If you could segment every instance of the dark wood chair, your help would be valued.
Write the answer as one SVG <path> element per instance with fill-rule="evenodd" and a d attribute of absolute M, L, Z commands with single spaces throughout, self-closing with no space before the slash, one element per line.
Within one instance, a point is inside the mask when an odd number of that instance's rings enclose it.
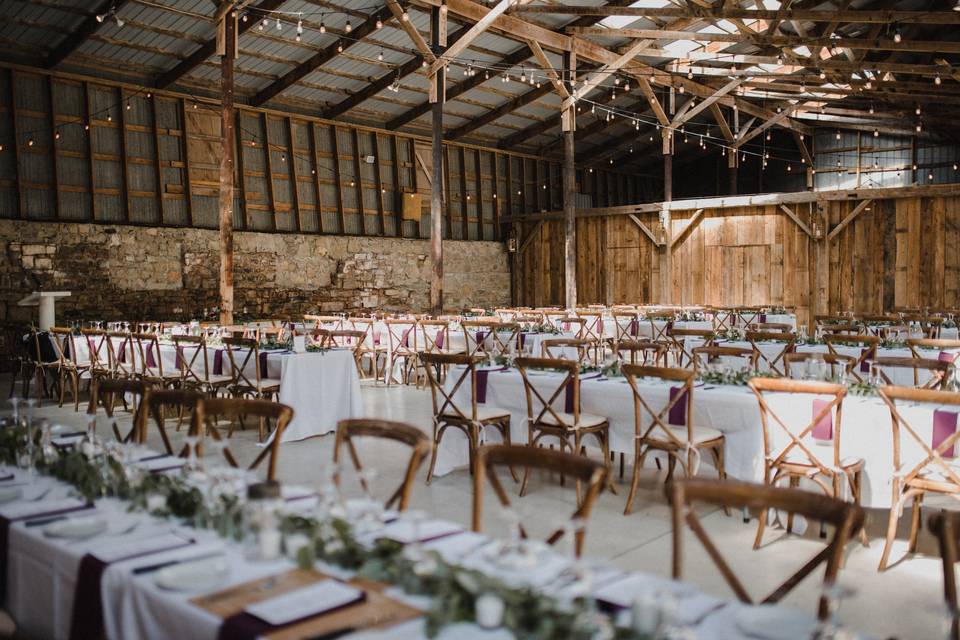
<path fill-rule="evenodd" d="M 503 508 L 509 508 L 511 503 L 496 473 L 496 467 L 505 466 L 511 469 L 520 466 L 557 473 L 575 478 L 578 486 L 585 485 L 585 491 L 578 497 L 577 507 L 570 518 L 586 522 L 599 495 L 607 482 L 607 469 L 604 464 L 582 456 L 554 450 L 516 445 L 488 445 L 480 448 L 477 454 L 476 471 L 474 475 L 472 529 L 477 532 L 482 531 L 483 498 L 485 481 L 487 477 Z M 575 533 L 575 551 L 577 556 L 581 555 L 585 533 L 582 528 Z M 559 528 L 548 537 L 547 543 L 553 545 L 564 535 L 564 528 Z M 527 538 L 526 530 L 520 522 L 520 537 Z"/>
<path fill-rule="evenodd" d="M 120 379 L 96 378 L 91 381 L 89 402 L 87 412 L 92 418 L 96 416 L 99 406 L 103 407 L 108 418 L 112 418 L 118 395 L 123 398 L 123 402 L 126 407 L 126 396 L 130 395 L 133 400 L 133 415 L 131 428 L 125 435 L 120 432 L 116 420 L 111 423 L 112 431 L 117 440 L 123 442 L 140 441 L 139 436 L 143 431 L 143 422 L 145 414 L 144 402 L 149 398 L 150 386 L 142 381 L 129 379 Z"/>
<path fill-rule="evenodd" d="M 365 479 L 362 474 L 362 465 L 353 441 L 354 438 L 370 437 L 394 441 L 411 447 L 411 455 L 402 482 L 385 503 L 385 510 L 395 505 L 399 511 L 405 510 L 409 504 L 410 496 L 417 472 L 433 446 L 428 436 L 417 428 L 402 422 L 362 418 L 342 420 L 338 423 L 333 460 L 336 465 L 340 462 L 342 448 L 346 446 L 355 470 L 360 474 L 360 482 L 365 491 L 369 490 Z M 336 481 L 339 483 L 339 474 Z"/>
<path fill-rule="evenodd" d="M 247 468 L 251 470 L 256 469 L 265 458 L 269 458 L 267 474 L 267 480 L 275 479 L 280 443 L 285 429 L 293 417 L 293 409 L 287 405 L 260 399 L 230 398 L 205 398 L 197 402 L 194 410 L 191 434 L 196 437 L 203 438 L 208 434 L 218 440 L 223 440 L 216 424 L 209 420 L 208 416 L 222 417 L 233 420 L 243 416 L 253 416 L 265 420 L 274 419 L 276 424 L 271 441 Z M 231 466 L 238 467 L 237 461 L 227 445 L 222 452 Z"/>
<path fill-rule="evenodd" d="M 837 499 L 793 488 L 783 488 L 731 481 L 720 482 L 691 479 L 682 479 L 666 485 L 665 492 L 672 507 L 673 532 L 672 576 L 678 580 L 683 579 L 684 555 L 683 551 L 684 529 L 688 527 L 702 544 L 713 562 L 740 601 L 750 604 L 779 602 L 820 565 L 824 563 L 823 584 L 828 585 L 835 582 L 843 563 L 845 544 L 862 529 L 866 517 L 859 506 Z M 759 600 L 754 599 L 708 535 L 695 511 L 695 503 L 754 510 L 764 513 L 773 509 L 830 524 L 834 529 L 833 537 L 824 548 L 768 595 Z M 821 596 L 817 616 L 823 621 L 829 614 L 827 604 Z"/>
<path fill-rule="evenodd" d="M 960 511 L 944 511 L 931 517 L 929 521 L 929 529 L 937 538 L 942 562 L 944 595 L 946 609 L 952 616 L 949 635 L 950 640 L 960 640 L 960 624 L 958 624 L 958 599 L 955 566 L 958 560 L 958 536 L 960 536 Z"/>
<path fill-rule="evenodd" d="M 281 379 L 268 377 L 260 355 L 259 344 L 255 339 L 243 338 L 223 338 L 222 341 L 226 349 L 230 371 L 231 380 L 229 386 L 231 394 L 236 397 L 271 401 L 279 395 Z M 258 423 L 258 433 L 260 442 L 264 440 L 268 426 L 264 417 L 260 416 Z M 252 367 L 253 377 L 248 371 Z"/>
<path fill-rule="evenodd" d="M 184 415 L 190 414 L 192 416 L 198 402 L 204 398 L 204 394 L 192 389 L 157 390 L 150 392 L 145 402 L 146 409 L 142 411 L 139 426 L 137 440 L 141 444 L 146 442 L 148 434 L 150 417 L 152 418 L 160 436 L 167 454 L 174 455 L 174 449 L 165 428 L 165 419 L 167 412 L 171 409 L 175 410 L 178 417 L 178 426 Z M 185 444 L 177 455 L 185 457 L 189 451 Z"/>
<path fill-rule="evenodd" d="M 53 327 L 48 332 L 50 336 L 59 362 L 54 370 L 57 376 L 57 384 L 59 391 L 59 407 L 63 406 L 67 381 L 69 380 L 75 405 L 75 411 L 79 411 L 79 385 L 81 377 L 86 376 L 90 366 L 90 362 L 83 362 L 79 360 L 72 328 L 58 327 Z"/>

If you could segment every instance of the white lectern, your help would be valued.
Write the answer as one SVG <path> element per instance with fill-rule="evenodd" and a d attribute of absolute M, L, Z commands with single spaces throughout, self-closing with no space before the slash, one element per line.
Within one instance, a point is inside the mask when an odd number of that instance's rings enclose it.
<path fill-rule="evenodd" d="M 64 291 L 35 291 L 30 295 L 22 299 L 18 302 L 18 306 L 37 306 L 39 315 L 38 327 L 40 331 L 46 331 L 55 326 L 55 299 L 70 296 L 72 292 Z"/>

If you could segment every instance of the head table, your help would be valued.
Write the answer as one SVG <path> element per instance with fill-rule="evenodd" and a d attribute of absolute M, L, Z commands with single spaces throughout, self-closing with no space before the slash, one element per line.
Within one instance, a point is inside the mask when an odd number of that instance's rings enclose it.
<path fill-rule="evenodd" d="M 289 627 L 268 628 L 247 634 L 242 626 L 224 627 L 224 619 L 211 611 L 242 592 L 259 601 L 302 588 L 305 569 L 286 557 L 263 561 L 248 560 L 240 544 L 217 536 L 212 530 L 193 528 L 176 519 L 128 509 L 127 503 L 115 498 L 101 498 L 90 504 L 76 497 L 69 484 L 18 470 L 12 478 L 0 481 L 0 490 L 19 485 L 23 497 L 0 505 L 0 522 L 6 538 L 0 551 L 5 559 L 5 604 L 21 630 L 30 636 L 61 639 L 92 637 L 98 626 L 108 638 L 168 638 L 180 640 L 213 640 L 217 638 L 298 637 Z M 588 593 L 621 624 L 629 624 L 637 599 L 654 592 L 669 599 L 672 619 L 702 640 L 731 640 L 749 637 L 741 628 L 756 608 L 707 595 L 688 585 L 655 575 L 631 573 L 590 561 L 578 564 L 559 551 L 539 547 L 535 566 L 507 567 L 493 561 L 505 544 L 424 514 L 413 526 L 409 517 L 382 511 L 358 539 L 392 538 L 400 542 L 417 543 L 410 531 L 420 531 L 422 558 L 434 551 L 448 564 L 477 570 L 555 597 L 564 593 Z M 346 637 L 420 639 L 427 637 L 424 618 L 418 611 L 430 608 L 429 597 L 408 595 L 397 587 L 385 587 L 381 595 L 396 606 L 414 610 L 399 623 L 369 630 L 359 629 Z M 188 560 L 216 556 L 230 569 L 215 583 L 174 591 L 157 585 L 160 569 Z M 110 524 L 106 531 L 85 539 L 50 538 L 47 530 L 61 518 L 83 518 L 102 513 Z M 813 602 L 808 613 L 769 604 L 762 607 L 766 624 L 799 624 L 810 636 L 815 627 Z M 488 640 L 513 637 L 506 629 L 483 629 L 473 622 L 458 622 L 441 628 L 439 638 Z M 303 487 L 282 487 L 281 499 L 285 512 L 313 515 L 318 507 L 318 495 Z M 331 579 L 352 580 L 354 572 L 320 560 L 312 567 Z M 322 620 L 323 613 L 299 619 L 295 626 Z M 353 518 L 351 501 L 346 501 L 345 518 Z M 578 568 L 578 580 L 570 580 L 572 568 Z"/>

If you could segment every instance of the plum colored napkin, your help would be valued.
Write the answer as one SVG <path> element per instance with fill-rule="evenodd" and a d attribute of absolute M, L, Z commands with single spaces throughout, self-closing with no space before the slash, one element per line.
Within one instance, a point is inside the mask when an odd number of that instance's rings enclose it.
<path fill-rule="evenodd" d="M 960 355 L 960 352 L 951 353 L 949 352 L 941 351 L 938 356 L 938 360 L 944 362 L 955 363 Z"/>
<path fill-rule="evenodd" d="M 476 380 L 477 384 L 476 391 L 476 399 L 478 403 L 485 403 L 488 383 L 488 377 L 491 371 L 506 371 L 509 367 L 505 367 L 498 369 L 482 369 L 476 371 Z"/>
<path fill-rule="evenodd" d="M 865 355 L 869 358 L 876 358 L 876 347 L 869 347 L 867 348 L 862 348 L 860 352 L 861 357 Z M 870 372 L 870 364 L 865 358 L 860 365 L 860 372 Z"/>
<path fill-rule="evenodd" d="M 153 352 L 153 343 L 148 343 L 145 358 L 147 368 L 148 367 L 153 368 L 157 367 Z"/>
<path fill-rule="evenodd" d="M 442 331 L 437 333 L 435 341 L 435 345 L 437 349 L 442 349 L 444 341 L 444 332 Z"/>
<path fill-rule="evenodd" d="M 261 378 L 268 378 L 268 352 L 261 352 L 259 355 L 259 360 L 260 374 Z"/>
<path fill-rule="evenodd" d="M 958 413 L 941 410 L 934 410 L 933 417 L 932 448 L 937 449 L 941 444 L 955 433 L 957 429 L 957 425 Z M 940 454 L 944 458 L 955 458 L 955 445 L 952 445 Z"/>
<path fill-rule="evenodd" d="M 639 333 L 639 322 L 637 319 L 633 319 L 630 323 L 628 332 L 632 336 L 637 336 Z"/>
<path fill-rule="evenodd" d="M 819 440 L 831 440 L 833 436 L 832 411 L 818 421 L 811 431 L 812 438 Z M 824 408 L 830 404 L 828 401 L 820 399 L 814 399 L 812 403 L 812 417 L 816 417 Z"/>
<path fill-rule="evenodd" d="M 222 375 L 223 371 L 223 349 L 217 349 L 214 353 L 213 370 L 213 374 L 218 375 Z"/>
<path fill-rule="evenodd" d="M 670 408 L 668 416 L 668 423 L 672 425 L 682 426 L 686 426 L 687 422 L 687 392 L 684 387 L 671 387 L 669 394 L 671 403 L 679 394 L 682 397 Z"/>

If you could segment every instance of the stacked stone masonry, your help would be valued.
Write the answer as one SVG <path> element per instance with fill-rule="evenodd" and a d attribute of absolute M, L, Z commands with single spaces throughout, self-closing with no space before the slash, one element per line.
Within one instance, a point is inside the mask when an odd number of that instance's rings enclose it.
<path fill-rule="evenodd" d="M 0 229 L 0 320 L 9 329 L 35 322 L 35 308 L 18 307 L 15 302 L 35 289 L 72 291 L 72 296 L 58 302 L 58 322 L 85 319 L 120 320 L 159 319 L 181 320 L 215 318 L 217 312 L 219 252 L 216 230 L 3 221 Z M 428 311 L 430 283 L 429 240 L 239 232 L 235 236 L 235 312 L 241 317 L 294 318 L 306 313 L 329 312 L 361 313 L 376 309 L 419 312 Z M 474 306 L 491 308 L 510 304 L 509 257 L 502 242 L 445 241 L 444 277 L 445 309 L 455 311 Z"/>

